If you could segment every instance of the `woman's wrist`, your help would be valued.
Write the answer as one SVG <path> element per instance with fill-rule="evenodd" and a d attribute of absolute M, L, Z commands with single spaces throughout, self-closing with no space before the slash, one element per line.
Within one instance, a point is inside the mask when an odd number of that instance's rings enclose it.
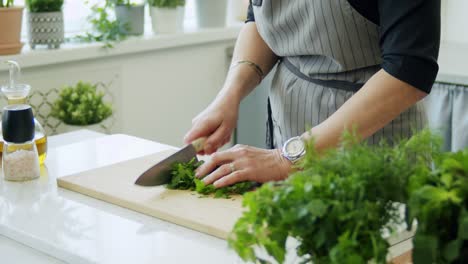
<path fill-rule="evenodd" d="M 286 179 L 293 170 L 293 165 L 291 161 L 284 156 L 281 149 L 274 149 L 275 154 L 278 160 L 279 167 L 279 173 L 283 176 L 280 178 L 285 179 Z"/>
<path fill-rule="evenodd" d="M 215 100 L 214 99 L 214 104 L 223 105 L 228 105 L 231 107 L 235 106 L 233 105 L 239 106 L 242 99 L 242 95 L 239 89 L 235 87 L 231 87 L 227 88 L 223 88 L 218 94 Z"/>
<path fill-rule="evenodd" d="M 260 78 L 258 74 L 252 67 L 247 64 L 240 64 L 230 69 L 227 76 L 222 90 L 219 94 L 238 100 L 239 102 L 246 96 L 256 87 L 258 86 Z"/>

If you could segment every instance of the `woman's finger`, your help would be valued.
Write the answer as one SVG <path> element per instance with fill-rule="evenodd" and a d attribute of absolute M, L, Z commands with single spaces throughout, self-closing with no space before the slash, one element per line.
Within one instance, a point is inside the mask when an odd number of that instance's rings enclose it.
<path fill-rule="evenodd" d="M 215 132 L 210 136 L 208 138 L 206 141 L 204 150 L 206 154 L 211 154 L 214 152 L 223 145 L 224 141 L 223 139 L 231 132 L 229 130 L 224 123 L 221 126 L 217 128 Z"/>
<path fill-rule="evenodd" d="M 235 153 L 231 150 L 224 150 L 226 151 L 221 151 L 213 154 L 208 162 L 206 162 L 201 166 L 197 169 L 196 174 L 197 177 L 202 177 L 213 171 L 215 168 L 226 163 L 232 162 L 235 158 L 236 157 Z"/>
<path fill-rule="evenodd" d="M 213 172 L 204 178 L 203 181 L 206 184 L 211 184 L 221 178 L 232 173 L 231 167 L 230 164 L 225 164 L 221 166 Z"/>
<path fill-rule="evenodd" d="M 214 170 L 217 166 L 217 164 L 211 160 L 204 162 L 197 170 L 196 168 L 195 177 L 199 178 L 203 178 L 204 177 L 210 172 Z"/>
<path fill-rule="evenodd" d="M 248 176 L 245 170 L 238 170 L 231 173 L 224 177 L 220 178 L 213 183 L 213 185 L 217 188 L 221 188 L 223 187 L 232 185 L 239 182 L 243 182 L 247 180 L 248 180 Z"/>
<path fill-rule="evenodd" d="M 197 122 L 184 137 L 184 143 L 189 144 L 193 141 L 201 137 L 211 136 L 210 135 L 216 128 L 213 122 L 206 120 L 208 121 L 201 122 Z"/>

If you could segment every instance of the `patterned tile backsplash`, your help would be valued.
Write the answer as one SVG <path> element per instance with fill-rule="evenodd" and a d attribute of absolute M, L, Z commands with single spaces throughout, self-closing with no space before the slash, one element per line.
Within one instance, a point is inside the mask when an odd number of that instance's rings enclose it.
<path fill-rule="evenodd" d="M 45 91 L 33 89 L 28 99 L 28 103 L 32 106 L 36 118 L 41 124 L 45 130 L 47 135 L 49 136 L 62 133 L 67 132 L 66 125 L 58 119 L 51 116 L 52 105 L 58 97 L 60 92 L 60 88 L 54 88 Z M 114 106 L 115 104 L 115 97 L 110 88 L 111 84 L 98 83 L 98 91 L 105 93 L 104 101 Z M 98 130 L 103 133 L 110 134 L 116 122 L 115 114 L 114 113 L 113 115 L 102 122 Z M 7 102 L 6 98 L 2 95 L 0 103 L 1 106 L 5 106 Z M 115 107 L 113 109 L 115 113 Z"/>

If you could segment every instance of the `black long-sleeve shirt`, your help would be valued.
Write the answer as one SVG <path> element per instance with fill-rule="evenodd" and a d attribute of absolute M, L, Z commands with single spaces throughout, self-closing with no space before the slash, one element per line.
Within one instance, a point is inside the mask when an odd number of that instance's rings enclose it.
<path fill-rule="evenodd" d="M 439 51 L 440 41 L 440 16 L 441 0 L 347 0 L 359 13 L 379 26 L 380 38 L 380 45 L 383 63 L 380 66 L 388 73 L 396 78 L 409 84 L 427 93 L 429 93 L 436 78 L 438 70 L 437 60 Z M 246 23 L 255 21 L 252 5 L 252 0 L 250 4 Z"/>

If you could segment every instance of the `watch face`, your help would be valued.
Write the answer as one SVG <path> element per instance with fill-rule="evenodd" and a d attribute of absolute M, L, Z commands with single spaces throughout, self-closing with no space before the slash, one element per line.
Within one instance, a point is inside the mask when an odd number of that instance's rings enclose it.
<path fill-rule="evenodd" d="M 297 138 L 295 139 L 290 141 L 286 146 L 285 150 L 288 156 L 292 156 L 292 157 L 300 155 L 304 150 L 304 144 L 301 139 Z"/>

